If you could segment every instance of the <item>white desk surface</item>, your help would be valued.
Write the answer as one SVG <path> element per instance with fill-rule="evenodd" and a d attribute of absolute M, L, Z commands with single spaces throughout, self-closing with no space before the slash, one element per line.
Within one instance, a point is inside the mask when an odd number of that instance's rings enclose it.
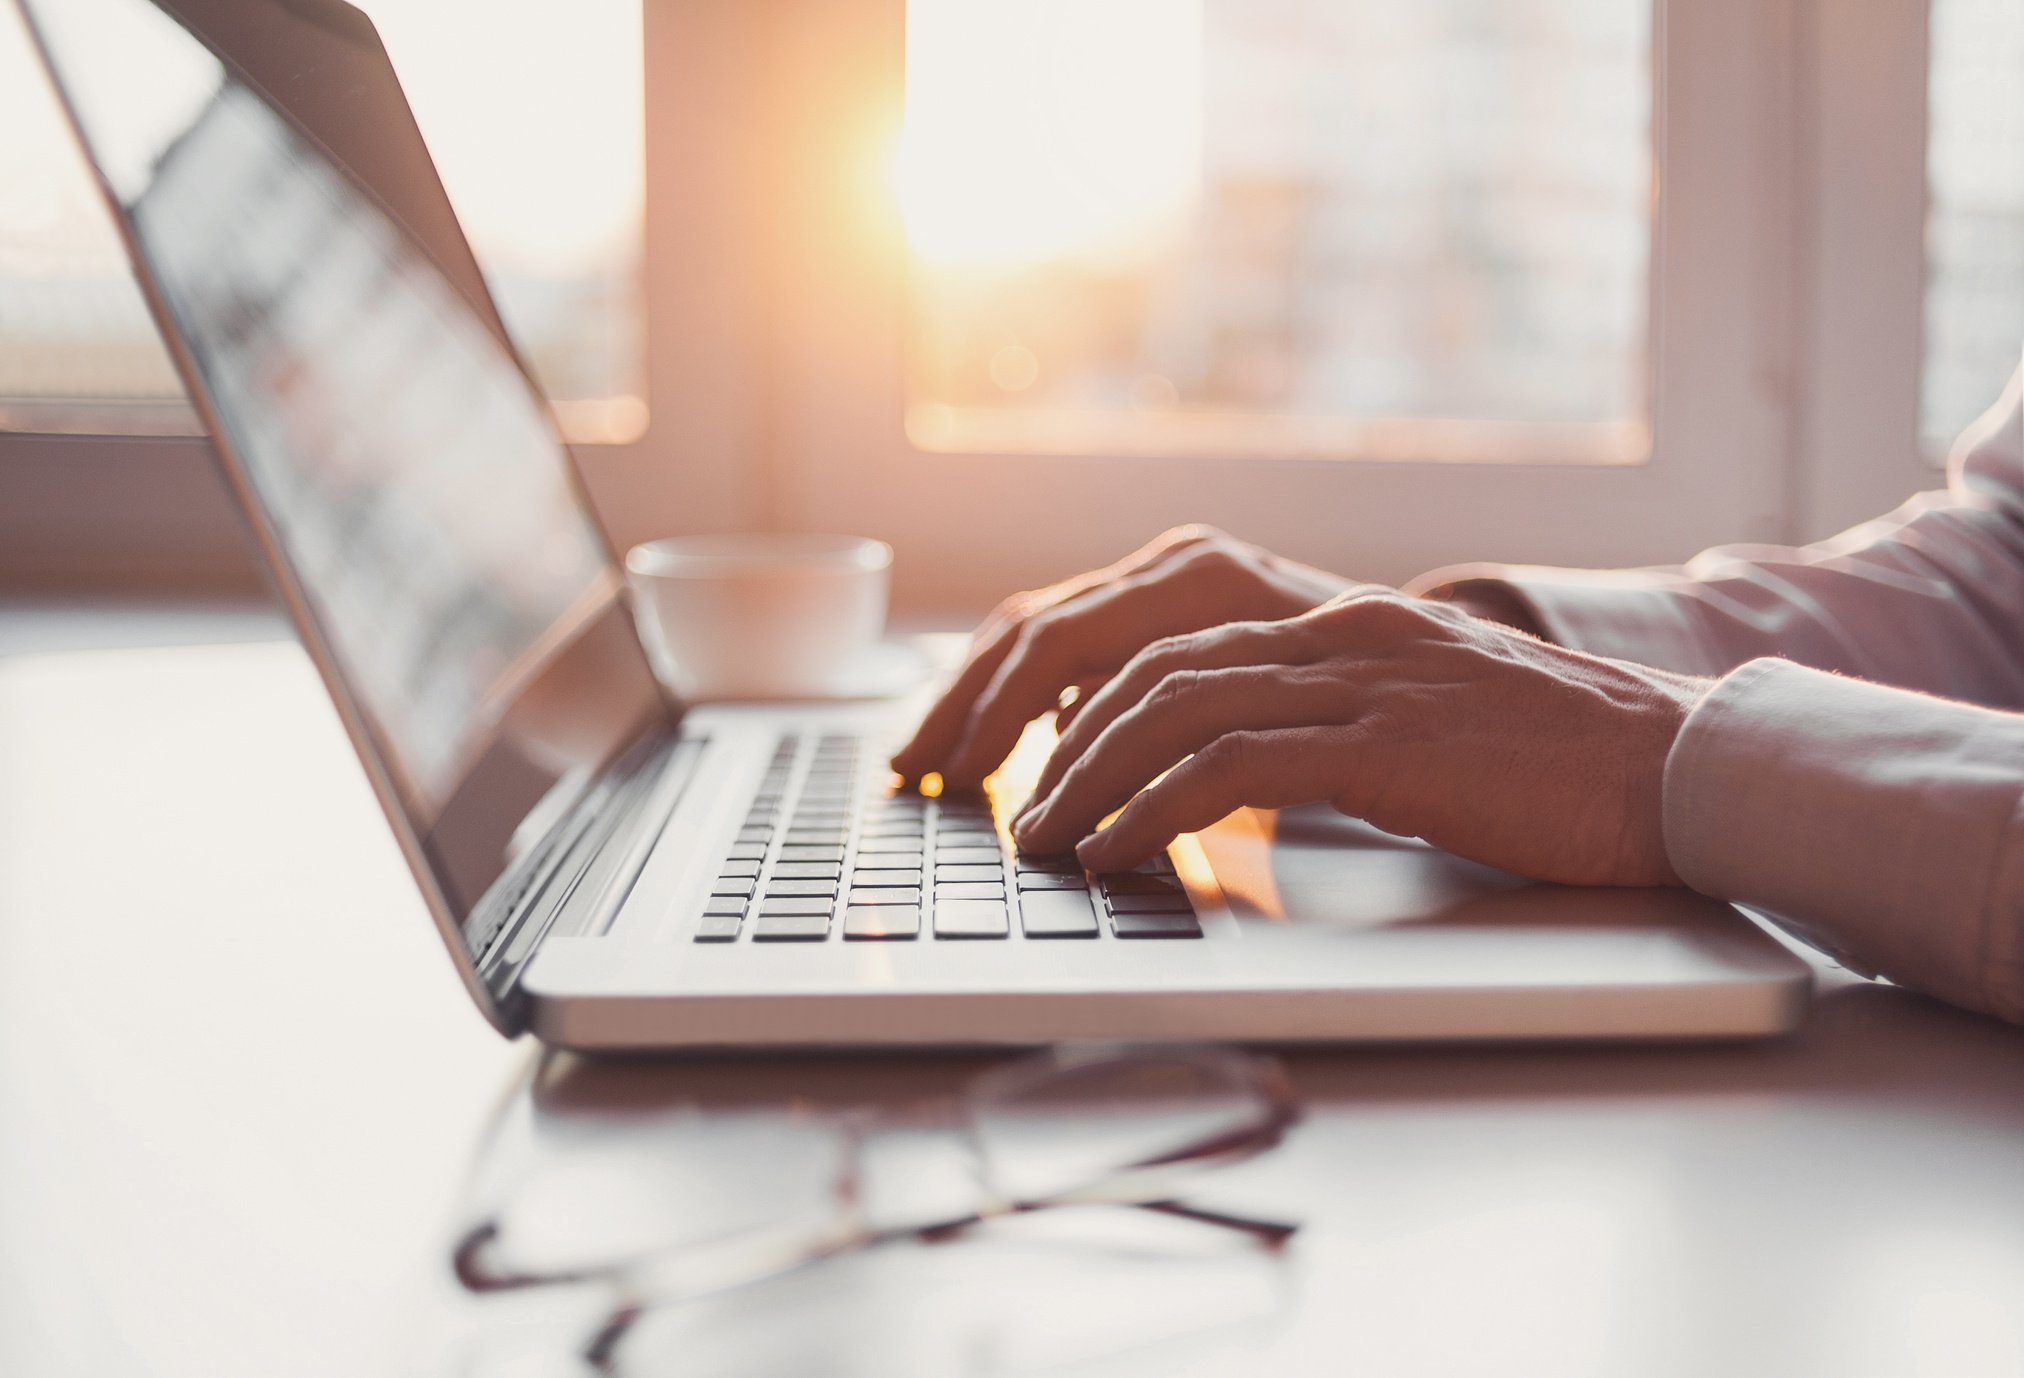
<path fill-rule="evenodd" d="M 442 1371 L 446 1355 L 507 1352 L 546 1328 L 453 1298 L 441 1252 L 497 1122 L 590 1143 L 637 1133 L 647 1110 L 691 1109 L 693 1123 L 734 1125 L 791 1107 L 899 1104 L 956 1086 L 976 1063 L 953 1059 L 588 1064 L 496 1039 L 465 1001 L 305 660 L 288 644 L 81 651 L 93 639 L 162 640 L 158 621 L 10 620 L 1 612 L 0 767 L 0 1374 L 341 1375 Z M 1810 1021 L 1794 1039 L 1754 1047 L 1597 1050 L 1344 1050 L 1287 1057 L 1309 1116 L 1279 1151 L 1204 1188 L 1205 1197 L 1306 1222 L 1283 1264 L 1101 1218 L 1074 1222 L 1074 1239 L 1020 1230 L 823 1269 L 672 1318 L 641 1333 L 640 1360 L 678 1354 L 680 1374 L 1108 1374 L 2001 1375 L 2024 1374 L 2024 1032 L 1827 971 Z M 240 639 L 249 623 L 168 623 Z M 722 1163 L 722 1190 L 747 1186 L 737 1158 Z"/>

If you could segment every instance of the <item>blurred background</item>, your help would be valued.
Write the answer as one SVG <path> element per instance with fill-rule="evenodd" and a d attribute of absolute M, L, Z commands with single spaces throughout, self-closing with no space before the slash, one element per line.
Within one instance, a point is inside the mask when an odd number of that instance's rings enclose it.
<path fill-rule="evenodd" d="M 1657 330 L 1668 90 L 1662 8 L 1621 0 L 909 0 L 886 27 L 905 44 L 899 89 L 878 91 L 880 147 L 853 172 L 861 197 L 888 206 L 895 257 L 893 386 L 878 399 L 909 456 L 1181 456 L 1638 465 L 1654 458 L 1654 407 L 1669 386 Z M 708 53 L 691 41 L 672 60 L 649 51 L 642 34 L 672 2 L 632 0 L 367 0 L 497 296 L 571 440 L 675 467 L 687 462 L 680 385 L 657 377 L 690 319 L 645 290 L 651 202 L 707 215 L 715 184 L 649 152 L 650 89 L 690 78 L 662 66 L 692 59 L 715 71 L 759 60 L 816 6 L 768 0 L 764 30 Z M 0 11 L 0 430 L 20 435 L 173 436 L 196 430 L 110 227 L 11 9 Z M 1920 6 L 1922 107 L 1893 112 L 1914 125 L 1923 162 L 1914 372 L 1916 447 L 1930 461 L 2003 385 L 2024 339 L 2024 7 L 2013 0 L 1933 0 Z M 1812 51 L 1818 7 L 1791 5 L 1791 66 L 1734 95 L 1787 137 L 1761 180 L 1787 175 L 1822 146 L 1801 107 L 1781 113 L 1770 83 L 1841 59 Z M 796 524 L 789 496 L 666 510 L 661 526 Z M 793 490 L 801 472 L 777 433 L 728 457 Z M 757 347 L 765 407 L 806 406 L 777 347 Z M 1761 226 L 1789 247 L 1822 212 L 1803 198 L 1787 223 Z M 777 281 L 747 315 L 798 311 Z M 891 13 L 898 0 L 853 0 L 848 7 Z M 869 63 L 850 79 L 870 89 L 884 77 Z M 1794 326 L 1789 350 L 1817 346 Z M 1833 294 L 1833 279 L 1790 290 Z"/>

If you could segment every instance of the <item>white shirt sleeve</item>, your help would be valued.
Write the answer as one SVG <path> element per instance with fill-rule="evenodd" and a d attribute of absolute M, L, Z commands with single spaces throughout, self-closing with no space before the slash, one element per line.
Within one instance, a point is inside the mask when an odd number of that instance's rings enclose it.
<path fill-rule="evenodd" d="M 1764 909 L 1852 967 L 1970 1008 L 2024 1023 L 2024 712 L 2024 674 L 2024 374 L 1956 447 L 1947 491 L 1919 496 L 1890 515 L 1808 548 L 1734 547 L 1711 551 L 1678 569 L 1588 572 L 1475 565 L 1433 573 L 1410 587 L 1422 590 L 1493 578 L 1529 607 L 1552 640 L 1596 653 L 1723 679 L 1689 717 L 1666 763 L 1664 810 L 1667 848 L 1675 869 L 1694 889 Z"/>
<path fill-rule="evenodd" d="M 1669 859 L 1683 880 L 1698 891 L 1760 907 L 1852 969 L 2024 1024 L 2024 714 L 1987 710 L 1767 659 L 1754 661 L 1727 675 L 1690 715 L 1665 764 L 1664 828 Z"/>
<path fill-rule="evenodd" d="M 1823 669 L 1990 706 L 2024 708 L 2024 409 L 2024 372 L 2012 378 L 2000 401 L 1956 443 L 1947 489 L 1918 495 L 1893 513 L 1806 548 L 1731 546 L 1709 550 L 1682 567 L 1603 571 L 1479 565 L 1438 570 L 1408 584 L 1408 592 L 1434 591 L 1492 578 L 1520 597 L 1550 639 L 1564 645 L 1691 674 L 1719 675 L 1768 654 Z"/>

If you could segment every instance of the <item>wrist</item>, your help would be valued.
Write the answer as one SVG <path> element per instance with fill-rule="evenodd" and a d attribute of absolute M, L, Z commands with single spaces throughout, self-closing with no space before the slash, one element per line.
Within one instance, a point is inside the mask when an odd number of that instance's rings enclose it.
<path fill-rule="evenodd" d="M 1551 640 L 1528 602 L 1509 584 L 1493 579 L 1471 579 L 1449 584 L 1439 585 L 1421 592 L 1417 596 L 1446 603 L 1478 619 L 1498 624 L 1542 640 Z"/>

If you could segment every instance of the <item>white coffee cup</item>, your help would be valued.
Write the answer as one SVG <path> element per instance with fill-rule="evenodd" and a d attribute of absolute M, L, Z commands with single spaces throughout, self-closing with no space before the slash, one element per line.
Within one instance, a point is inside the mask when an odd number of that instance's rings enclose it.
<path fill-rule="evenodd" d="M 839 694 L 852 665 L 875 647 L 885 622 L 892 549 L 882 541 L 862 537 L 791 533 L 672 537 L 635 546 L 626 558 L 636 621 L 657 673 L 683 701 L 822 698 Z"/>

